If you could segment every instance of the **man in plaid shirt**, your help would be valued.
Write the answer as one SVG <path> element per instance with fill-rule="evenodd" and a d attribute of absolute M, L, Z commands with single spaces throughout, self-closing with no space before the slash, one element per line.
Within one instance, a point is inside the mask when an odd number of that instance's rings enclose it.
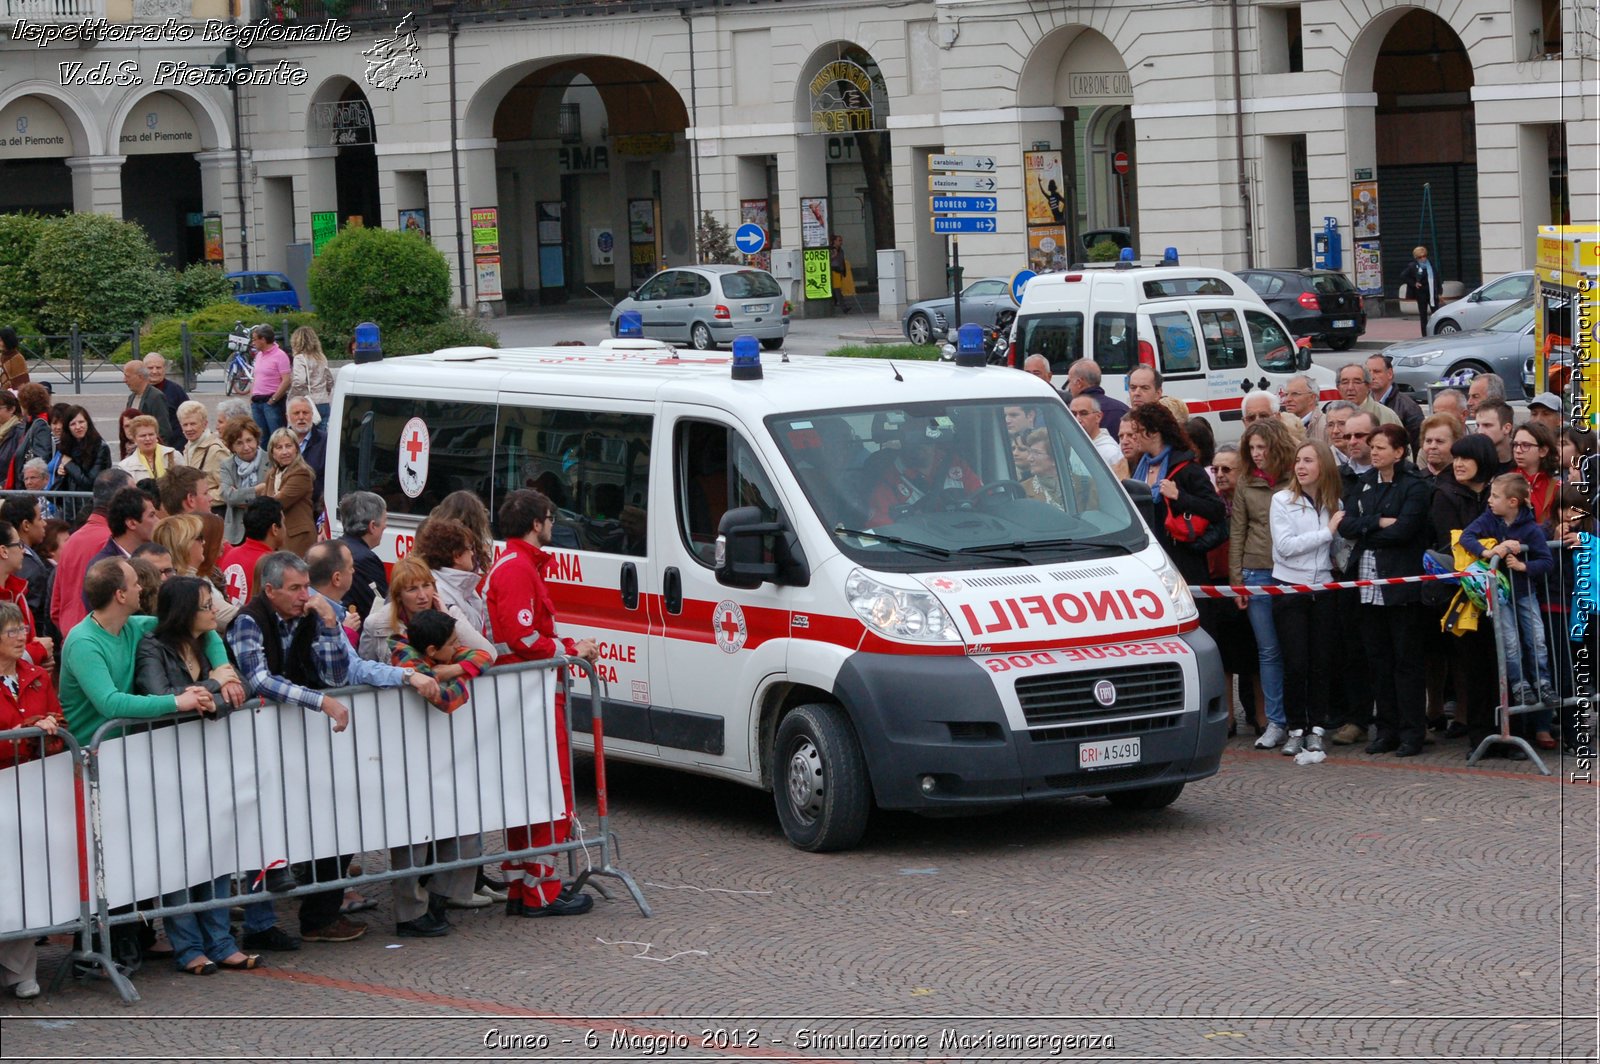
<path fill-rule="evenodd" d="M 311 594 L 308 564 L 292 552 L 278 551 L 263 557 L 258 568 L 260 591 L 238 614 L 226 637 L 249 696 L 295 705 L 328 715 L 336 732 L 345 730 L 350 716 L 347 706 L 322 691 L 348 682 L 348 642 L 335 611 L 324 598 Z M 365 933 L 366 925 L 341 915 L 342 888 L 305 895 L 300 908 L 301 938 L 310 941 L 350 942 Z M 297 949 L 300 941 L 277 927 L 270 902 L 247 906 L 244 939 L 252 949 Z M 313 865 L 314 881 L 337 880 L 349 862 L 349 856 L 320 858 Z"/>

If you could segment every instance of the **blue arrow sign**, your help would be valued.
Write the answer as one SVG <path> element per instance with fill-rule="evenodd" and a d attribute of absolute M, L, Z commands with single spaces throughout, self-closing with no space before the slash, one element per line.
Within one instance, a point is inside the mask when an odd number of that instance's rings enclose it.
<path fill-rule="evenodd" d="M 1010 280 L 1012 301 L 1020 305 L 1025 287 L 1028 281 L 1037 275 L 1035 271 L 1024 269 L 1016 273 Z"/>
<path fill-rule="evenodd" d="M 931 210 L 935 212 L 956 213 L 996 213 L 998 201 L 996 197 L 976 196 L 932 196 L 931 201 Z"/>
<path fill-rule="evenodd" d="M 746 255 L 759 253 L 766 246 L 767 234 L 762 227 L 754 223 L 745 223 L 739 227 L 734 236 L 734 241 L 738 249 Z"/>
<path fill-rule="evenodd" d="M 998 225 L 994 218 L 982 217 L 941 217 L 932 219 L 932 232 L 936 234 L 993 233 L 997 231 Z"/>

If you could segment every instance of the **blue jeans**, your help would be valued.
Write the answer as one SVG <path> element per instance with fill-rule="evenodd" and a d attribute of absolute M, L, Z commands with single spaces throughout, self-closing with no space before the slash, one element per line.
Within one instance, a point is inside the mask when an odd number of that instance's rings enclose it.
<path fill-rule="evenodd" d="M 220 961 L 240 952 L 231 934 L 228 908 L 222 907 L 204 911 L 163 917 L 163 924 L 172 947 L 177 968 L 182 969 L 198 957 L 204 956 L 213 961 Z M 163 895 L 160 902 L 164 906 L 182 904 L 189 901 L 199 902 L 228 895 L 232 876 L 221 876 L 213 882 L 200 884 Z"/>
<path fill-rule="evenodd" d="M 1520 593 L 1513 587 L 1515 623 L 1494 623 L 1494 629 L 1500 652 L 1505 662 L 1507 683 L 1511 688 L 1526 679 L 1537 688 L 1538 683 L 1550 681 L 1550 660 L 1545 640 L 1544 626 L 1537 596 L 1530 590 Z M 1549 732 L 1553 725 L 1553 711 L 1547 708 L 1531 714 L 1534 731 Z M 1497 610 L 1504 611 L 1508 605 L 1497 588 L 1495 593 Z M 1531 665 L 1531 670 L 1524 670 L 1525 661 Z"/>
<path fill-rule="evenodd" d="M 253 420 L 262 431 L 262 445 L 266 446 L 272 432 L 279 428 L 287 427 L 284 405 L 269 402 L 268 397 L 251 396 L 251 412 Z"/>
<path fill-rule="evenodd" d="M 1272 613 L 1272 600 L 1265 596 L 1253 596 L 1248 599 L 1247 614 L 1258 649 L 1261 685 L 1265 702 L 1265 711 L 1268 722 L 1286 727 L 1287 721 L 1284 706 L 1284 673 L 1282 653 Z M 1243 568 L 1242 583 L 1249 586 L 1269 586 L 1277 583 L 1268 569 Z"/>

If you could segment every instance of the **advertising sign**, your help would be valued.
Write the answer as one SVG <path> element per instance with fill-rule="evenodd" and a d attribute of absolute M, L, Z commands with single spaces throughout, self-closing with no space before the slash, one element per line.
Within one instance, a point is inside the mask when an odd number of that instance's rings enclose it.
<path fill-rule="evenodd" d="M 414 232 L 424 236 L 428 234 L 427 213 L 425 208 L 399 210 L 399 229 L 403 232 Z"/>
<path fill-rule="evenodd" d="M 801 198 L 802 247 L 808 249 L 817 248 L 826 249 L 829 242 L 829 203 L 827 198 Z"/>
<path fill-rule="evenodd" d="M 1060 225 L 1064 223 L 1066 204 L 1061 151 L 1024 152 L 1024 185 L 1027 224 L 1031 226 L 1040 225 Z"/>
<path fill-rule="evenodd" d="M 475 268 L 477 299 L 482 300 L 498 300 L 503 298 L 501 271 L 501 259 L 499 255 L 478 257 L 474 261 Z"/>
<path fill-rule="evenodd" d="M 311 217 L 312 243 L 313 256 L 319 255 L 324 246 L 338 233 L 337 212 L 333 211 L 312 212 Z"/>
<path fill-rule="evenodd" d="M 1377 237 L 1381 234 L 1378 191 L 1378 183 L 1374 180 L 1352 182 L 1351 189 L 1352 217 L 1352 240 L 1359 240 Z"/>
<path fill-rule="evenodd" d="M 498 231 L 498 210 L 494 207 L 470 209 L 470 225 L 472 237 L 473 255 L 498 255 L 500 251 Z"/>
<path fill-rule="evenodd" d="M 1364 295 L 1382 295 L 1382 274 L 1380 252 L 1380 242 L 1376 240 L 1360 240 L 1353 244 L 1353 262 L 1354 282 L 1359 291 Z"/>
<path fill-rule="evenodd" d="M 831 272 L 828 248 L 813 248 L 804 251 L 804 265 L 805 299 L 830 299 L 832 294 Z"/>
<path fill-rule="evenodd" d="M 633 244 L 649 243 L 653 245 L 656 239 L 655 201 L 648 199 L 629 200 L 628 209 L 630 240 Z"/>
<path fill-rule="evenodd" d="M 871 76 L 859 64 L 843 59 L 825 64 L 810 81 L 812 133 L 850 133 L 875 129 Z"/>
<path fill-rule="evenodd" d="M 1068 268 L 1065 226 L 1042 226 L 1028 228 L 1028 254 L 1029 268 L 1036 273 L 1057 272 Z"/>
<path fill-rule="evenodd" d="M 222 219 L 220 214 L 208 214 L 203 218 L 204 234 L 204 261 L 220 263 L 224 260 L 224 243 Z"/>

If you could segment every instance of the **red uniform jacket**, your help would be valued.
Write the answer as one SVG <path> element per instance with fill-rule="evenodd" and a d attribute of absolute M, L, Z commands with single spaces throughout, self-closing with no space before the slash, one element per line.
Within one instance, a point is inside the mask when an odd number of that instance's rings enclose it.
<path fill-rule="evenodd" d="M 0 602 L 11 602 L 18 607 L 22 614 L 27 628 L 28 638 L 26 653 L 34 664 L 43 663 L 51 656 L 37 639 L 37 630 L 31 609 L 26 598 L 27 582 L 13 573 L 0 588 Z"/>
<path fill-rule="evenodd" d="M 502 663 L 539 660 L 576 653 L 576 641 L 555 635 L 555 620 L 553 604 L 543 577 L 551 556 L 523 539 L 513 539 L 494 565 L 487 578 L 486 598 L 491 627 L 497 641 L 507 646 L 507 653 L 497 660 Z"/>
<path fill-rule="evenodd" d="M 0 730 L 9 730 L 29 726 L 51 714 L 59 721 L 64 717 L 49 673 L 25 660 L 18 660 L 19 697 L 14 697 L 4 684 L 0 684 Z M 7 768 L 37 758 L 40 748 L 39 739 L 33 738 L 0 742 L 0 768 Z M 65 750 L 65 744 L 59 739 L 45 739 L 46 755 Z"/>
<path fill-rule="evenodd" d="M 230 548 L 222 554 L 218 564 L 225 580 L 225 594 L 229 602 L 237 606 L 243 606 L 253 599 L 257 591 L 256 574 L 257 565 L 263 557 L 274 552 L 265 542 L 246 538 L 239 544 Z"/>

